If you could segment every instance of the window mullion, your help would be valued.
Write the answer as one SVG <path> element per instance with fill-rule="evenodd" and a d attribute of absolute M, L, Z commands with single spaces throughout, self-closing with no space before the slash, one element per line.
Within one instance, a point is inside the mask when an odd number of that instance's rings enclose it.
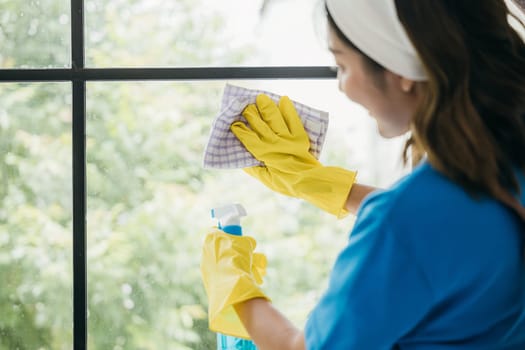
<path fill-rule="evenodd" d="M 86 83 L 84 75 L 77 76 L 75 73 L 83 71 L 85 67 L 84 18 L 84 0 L 71 0 L 71 69 L 74 77 L 72 83 L 72 106 L 73 160 L 72 164 L 73 182 L 73 341 L 75 350 L 85 350 L 87 346 L 87 270 L 86 247 L 86 149 L 85 145 L 86 123 Z"/>

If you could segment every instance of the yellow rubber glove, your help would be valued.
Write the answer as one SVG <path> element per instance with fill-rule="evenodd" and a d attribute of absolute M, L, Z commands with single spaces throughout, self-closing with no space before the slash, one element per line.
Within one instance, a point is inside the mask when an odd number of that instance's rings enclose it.
<path fill-rule="evenodd" d="M 233 306 L 240 302 L 255 298 L 264 298 L 270 300 L 259 288 L 266 271 L 266 257 L 262 254 L 254 252 L 256 241 L 250 236 L 235 236 L 216 229 L 207 235 L 203 247 L 201 265 L 201 274 L 208 298 L 209 303 L 208 312 L 210 330 L 224 334 L 246 339 L 250 339 Z"/>
<path fill-rule="evenodd" d="M 337 167 L 324 166 L 309 152 L 310 146 L 308 135 L 304 128 L 292 102 L 286 95 L 281 98 L 278 107 L 267 95 L 261 94 L 256 97 L 256 104 L 250 104 L 243 110 L 243 115 L 249 123 L 249 127 L 242 122 L 236 122 L 231 125 L 231 130 L 251 154 L 266 165 L 244 169 L 247 173 L 256 178 L 273 190 L 286 195 L 303 199 L 338 217 L 342 217 L 348 213 L 344 207 L 352 186 L 355 180 L 356 172 Z"/>

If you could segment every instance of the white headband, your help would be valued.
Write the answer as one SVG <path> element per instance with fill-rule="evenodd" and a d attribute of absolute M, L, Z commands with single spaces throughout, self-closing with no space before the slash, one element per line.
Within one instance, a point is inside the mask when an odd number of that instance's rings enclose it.
<path fill-rule="evenodd" d="M 329 12 L 337 26 L 350 41 L 365 54 L 389 70 L 406 78 L 417 81 L 427 80 L 423 66 L 416 51 L 398 18 L 394 0 L 325 0 Z"/>

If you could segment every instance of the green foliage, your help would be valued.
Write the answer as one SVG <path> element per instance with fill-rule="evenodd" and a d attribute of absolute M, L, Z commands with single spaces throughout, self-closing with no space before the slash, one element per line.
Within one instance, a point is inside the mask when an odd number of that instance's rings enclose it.
<path fill-rule="evenodd" d="M 233 41 L 229 34 L 224 32 L 226 18 L 211 10 L 209 1 L 181 0 L 174 1 L 152 0 L 115 0 L 109 1 L 93 0 L 86 3 L 87 43 L 86 62 L 88 66 L 106 67 L 117 66 L 203 66 L 211 65 L 222 66 L 236 65 L 243 61 L 251 51 L 245 46 L 234 50 L 226 44 Z"/>
<path fill-rule="evenodd" d="M 0 138 L 1 142 L 0 163 L 1 170 L 0 211 L 0 278 L 2 285 L 0 292 L 0 349 L 28 349 L 41 348 L 67 349 L 72 341 L 71 321 L 72 291 L 71 259 L 71 152 L 70 121 L 59 116 L 69 115 L 70 107 L 64 102 L 69 95 L 66 84 L 35 84 L 30 86 L 16 85 L 0 85 Z"/>
<path fill-rule="evenodd" d="M 34 0 L 18 1 L 0 0 L 0 40 L 2 47 L 0 54 L 0 67 L 6 68 L 17 67 L 30 68 L 53 67 L 70 67 L 70 11 L 67 0 L 56 1 Z"/>

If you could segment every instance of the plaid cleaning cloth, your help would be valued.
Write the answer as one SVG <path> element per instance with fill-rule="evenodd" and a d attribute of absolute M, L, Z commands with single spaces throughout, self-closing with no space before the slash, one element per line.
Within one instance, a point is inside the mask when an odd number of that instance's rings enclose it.
<path fill-rule="evenodd" d="M 230 130 L 230 125 L 235 121 L 240 120 L 247 124 L 247 122 L 241 114 L 245 107 L 249 104 L 255 103 L 256 97 L 259 93 L 264 93 L 277 103 L 281 96 L 269 92 L 244 88 L 227 84 L 224 90 L 221 105 L 221 109 L 219 113 L 213 121 L 208 142 L 205 148 L 203 164 L 204 168 L 228 169 L 237 168 L 242 168 L 254 166 L 263 165 L 250 154 Z M 298 102 L 292 101 L 303 123 L 305 129 L 309 136 L 310 142 L 310 152 L 317 158 L 319 158 L 325 138 L 328 126 L 328 113 L 307 106 Z"/>

